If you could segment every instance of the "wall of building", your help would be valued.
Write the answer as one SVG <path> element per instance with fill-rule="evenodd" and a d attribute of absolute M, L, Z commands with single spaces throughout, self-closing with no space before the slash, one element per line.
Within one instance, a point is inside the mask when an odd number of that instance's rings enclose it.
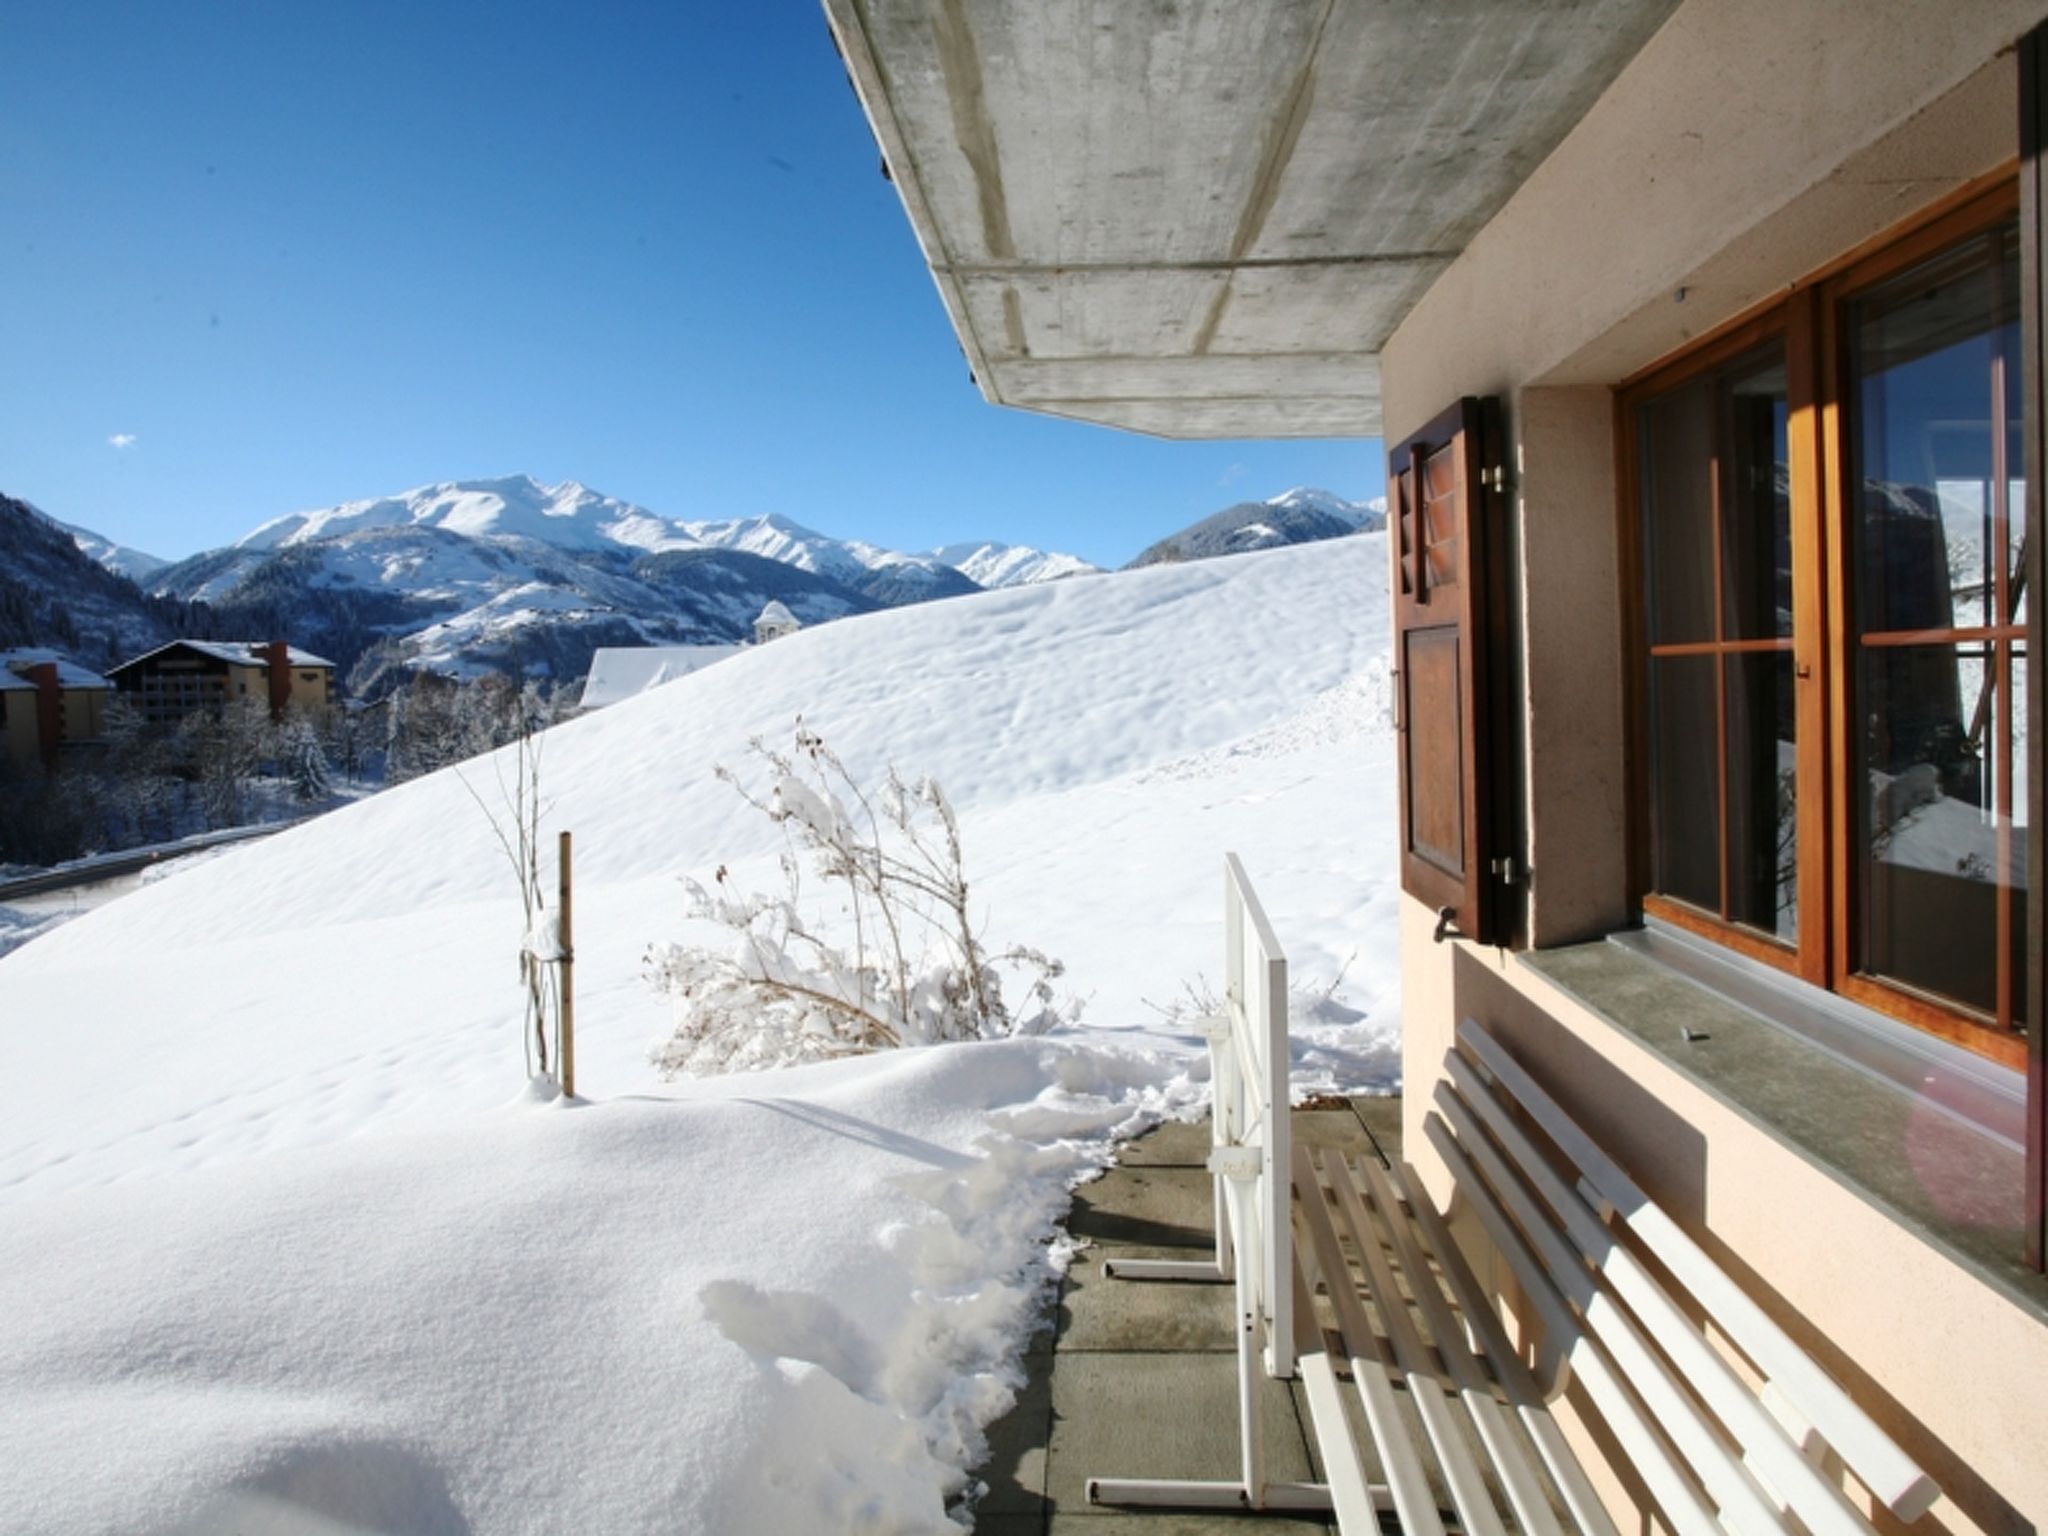
<path fill-rule="evenodd" d="M 1941 1485 L 1948 1496 L 1915 1532 L 2031 1532 L 2048 1503 L 2048 1459 L 2041 1456 L 2036 1422 L 2048 1373 L 2048 1328 L 2039 1312 L 2017 1302 L 1838 1182 L 1830 1172 L 1558 988 L 1517 957 L 1458 943 L 1434 944 L 1429 911 L 1409 901 L 1403 913 L 1404 1146 L 1439 1206 L 1458 1206 L 1420 1128 L 1458 1019 L 1480 1020 L 1673 1217 L 1686 1227 Z M 1483 1274 L 1491 1267 L 1499 1294 L 1513 1297 L 1513 1282 L 1494 1262 L 1476 1222 L 1465 1216 L 1454 1224 Z M 1609 1493 L 1628 1502 L 1630 1490 L 1610 1478 Z"/>
<path fill-rule="evenodd" d="M 287 708 L 318 713 L 332 704 L 332 669 L 293 667 Z"/>
<path fill-rule="evenodd" d="M 1414 310 L 1384 349 L 1382 385 L 1387 441 L 1404 438 L 1462 394 L 1498 394 L 1507 406 L 1524 758 L 1518 770 L 1527 848 L 1530 933 L 1542 947 L 1591 938 L 1628 920 L 1620 571 L 1612 386 L 2014 158 L 2018 145 L 2014 39 L 2048 14 L 2044 0 L 1871 4 L 1864 0 L 1690 0 Z M 2048 1325 L 2010 1298 L 1504 952 L 1432 941 L 1433 913 L 1403 902 L 1405 1145 L 1440 1204 L 1451 1191 L 1421 1129 L 1459 1018 L 1484 1021 L 1688 1229 L 1703 1239 L 1956 1496 L 1919 1529 L 2030 1530 L 2048 1507 L 2048 1468 L 2032 1420 L 2048 1375 Z"/>
<path fill-rule="evenodd" d="M 0 696 L 0 712 L 5 712 L 4 731 L 0 731 L 0 744 L 4 744 L 7 756 L 18 766 L 28 766 L 40 762 L 40 740 L 37 720 L 35 695 L 31 691 L 10 689 Z"/>
<path fill-rule="evenodd" d="M 104 735 L 104 705 L 108 690 L 82 689 L 66 689 L 62 695 L 61 704 L 63 719 L 64 740 L 69 743 L 98 742 Z"/>

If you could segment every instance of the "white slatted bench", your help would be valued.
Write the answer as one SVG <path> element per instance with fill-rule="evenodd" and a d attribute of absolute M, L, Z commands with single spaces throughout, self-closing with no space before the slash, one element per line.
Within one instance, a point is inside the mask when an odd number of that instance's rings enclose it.
<path fill-rule="evenodd" d="M 1235 1480 L 1090 1479 L 1092 1504 L 1332 1510 L 1345 1533 L 1375 1532 L 1389 1510 L 1405 1532 L 1614 1536 L 1614 1527 L 1546 1405 L 1573 1376 L 1672 1530 L 1686 1536 L 1726 1532 L 1862 1533 L 1873 1529 L 1837 1486 L 1841 1468 L 1904 1523 L 1919 1518 L 1939 1495 L 1931 1480 L 1596 1146 L 1485 1030 L 1465 1023 L 1424 1129 L 1542 1328 L 1534 1368 L 1523 1359 L 1411 1169 L 1294 1146 L 1288 1133 L 1286 961 L 1234 855 L 1226 861 L 1226 1012 L 1210 1031 L 1219 1247 L 1213 1261 L 1111 1261 L 1104 1273 L 1128 1279 L 1232 1281 L 1237 1293 L 1241 1469 Z M 1258 1378 L 1301 1376 L 1326 1481 L 1271 1480 L 1257 1412 Z M 1346 1411 L 1347 1380 L 1365 1429 L 1382 1482 L 1372 1482 Z M 1702 1315 L 1744 1359 L 1740 1369 L 1707 1337 Z"/>

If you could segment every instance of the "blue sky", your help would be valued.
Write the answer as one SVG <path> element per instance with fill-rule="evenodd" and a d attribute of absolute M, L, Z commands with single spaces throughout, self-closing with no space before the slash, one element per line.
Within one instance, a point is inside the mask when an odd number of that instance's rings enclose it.
<path fill-rule="evenodd" d="M 1360 499 L 1384 488 L 1377 442 L 1167 443 L 990 407 L 980 401 L 813 0 L 749 4 L 289 3 L 15 0 L 0 9 L 0 358 L 0 488 L 127 543 L 173 557 L 228 541 L 270 516 L 445 480 L 515 473 L 579 481 L 674 517 L 786 514 L 823 531 L 909 549 L 980 536 L 1067 549 L 1108 564 L 1217 507 L 1307 483 Z"/>

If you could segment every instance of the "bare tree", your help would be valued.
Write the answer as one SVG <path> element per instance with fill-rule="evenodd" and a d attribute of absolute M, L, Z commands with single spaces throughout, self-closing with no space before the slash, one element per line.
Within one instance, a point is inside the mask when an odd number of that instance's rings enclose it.
<path fill-rule="evenodd" d="M 525 999 L 524 1030 L 529 1075 L 552 1075 L 551 1041 L 558 1036 L 560 1020 L 559 972 L 560 944 L 541 875 L 541 823 L 551 806 L 541 795 L 541 764 L 544 736 L 531 720 L 509 746 L 489 759 L 497 796 L 496 805 L 486 800 L 460 767 L 454 771 L 490 825 L 519 889 L 525 924 L 519 951 L 519 976 Z"/>

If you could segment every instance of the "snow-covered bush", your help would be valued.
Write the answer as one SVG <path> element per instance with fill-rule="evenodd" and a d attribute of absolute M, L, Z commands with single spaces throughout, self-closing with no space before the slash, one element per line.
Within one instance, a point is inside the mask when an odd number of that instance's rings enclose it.
<path fill-rule="evenodd" d="M 651 946 L 645 961 L 649 982 L 673 1001 L 674 1030 L 651 1054 L 665 1077 L 765 1068 L 902 1046 L 1040 1032 L 1077 1016 L 1078 1004 L 1057 1002 L 1051 984 L 1064 970 L 1058 961 L 1030 948 L 990 949 L 972 923 L 957 817 L 939 785 L 929 778 L 908 781 L 892 769 L 872 795 L 855 782 L 839 758 L 799 720 L 790 754 L 751 742 L 767 783 L 758 793 L 723 766 L 718 775 L 784 829 L 788 842 L 781 859 L 783 890 L 774 894 L 742 892 L 722 865 L 709 887 L 686 878 L 690 917 L 716 924 L 730 937 L 723 948 L 676 942 Z M 824 886 L 820 900 L 805 902 L 805 858 Z M 1003 990 L 1005 975 L 1024 984 L 1024 1001 L 1013 1009 Z"/>

